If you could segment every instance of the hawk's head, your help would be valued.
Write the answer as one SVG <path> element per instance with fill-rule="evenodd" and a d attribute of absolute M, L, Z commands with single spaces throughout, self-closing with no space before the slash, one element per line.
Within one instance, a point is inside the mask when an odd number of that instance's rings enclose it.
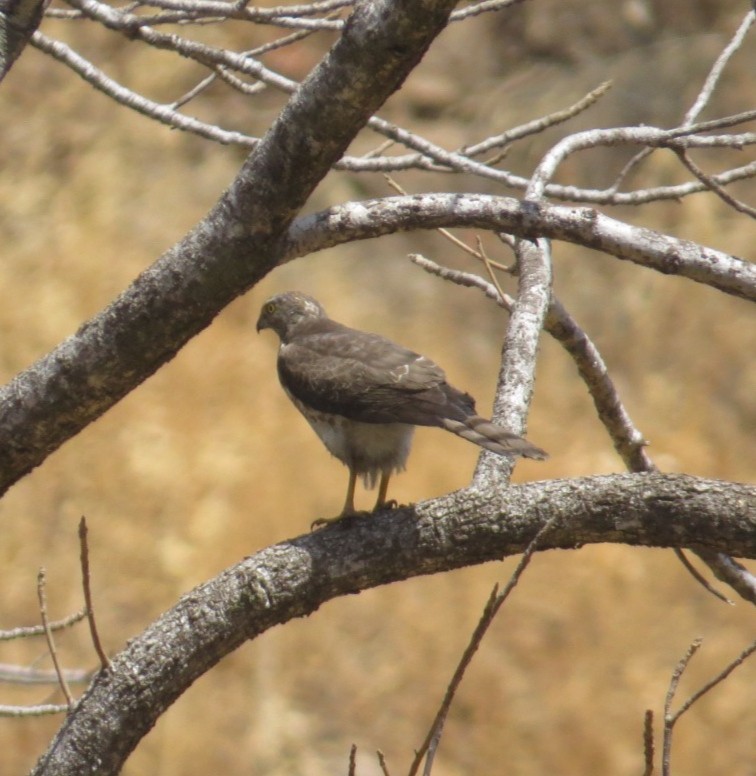
<path fill-rule="evenodd" d="M 258 332 L 267 328 L 273 329 L 278 335 L 283 343 L 287 343 L 301 324 L 327 317 L 325 310 L 315 299 L 301 292 L 287 292 L 272 297 L 263 304 L 256 328 Z"/>

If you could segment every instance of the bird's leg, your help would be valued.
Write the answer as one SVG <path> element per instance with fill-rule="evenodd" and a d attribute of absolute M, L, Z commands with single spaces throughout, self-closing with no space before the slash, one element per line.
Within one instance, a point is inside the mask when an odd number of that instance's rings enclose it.
<path fill-rule="evenodd" d="M 355 471 L 350 468 L 349 471 L 349 478 L 346 499 L 341 513 L 337 519 L 350 515 L 355 513 L 354 504 L 354 497 L 357 475 Z"/>
<path fill-rule="evenodd" d="M 338 522 L 343 519 L 355 514 L 354 503 L 354 497 L 357 475 L 355 471 L 350 468 L 349 473 L 349 479 L 346 498 L 343 509 L 340 514 L 333 518 L 319 518 L 311 523 L 311 530 Z"/>
<path fill-rule="evenodd" d="M 386 498 L 389 481 L 391 476 L 391 472 L 382 472 L 379 486 L 377 499 L 373 511 L 376 511 L 382 508 L 386 503 Z"/>

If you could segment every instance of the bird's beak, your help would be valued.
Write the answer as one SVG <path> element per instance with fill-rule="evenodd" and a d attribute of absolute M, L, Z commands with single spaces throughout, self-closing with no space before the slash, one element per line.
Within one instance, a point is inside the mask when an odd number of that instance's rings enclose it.
<path fill-rule="evenodd" d="M 267 323 L 263 320 L 264 316 L 262 314 L 258 319 L 256 326 L 256 330 L 259 334 L 263 329 L 268 328 L 268 327 Z"/>

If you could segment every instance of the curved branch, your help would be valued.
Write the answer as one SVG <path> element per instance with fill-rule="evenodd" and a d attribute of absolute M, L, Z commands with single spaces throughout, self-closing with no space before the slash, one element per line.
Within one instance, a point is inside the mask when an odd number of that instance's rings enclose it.
<path fill-rule="evenodd" d="M 556 517 L 554 527 L 542 537 L 539 549 L 570 549 L 587 543 L 620 542 L 643 546 L 695 546 L 756 557 L 756 487 L 676 475 L 647 474 L 594 477 L 529 484 L 507 488 L 494 495 L 469 489 L 406 508 L 355 519 L 268 548 L 246 559 L 189 593 L 113 659 L 110 670 L 99 673 L 33 772 L 35 776 L 77 776 L 97 761 L 99 775 L 114 774 L 156 720 L 195 680 L 238 646 L 277 624 L 312 613 L 333 598 L 404 579 L 490 561 L 523 551 L 545 521 Z"/>
<path fill-rule="evenodd" d="M 337 206 L 297 219 L 292 225 L 284 252 L 284 261 L 348 242 L 373 238 L 401 231 L 458 227 L 500 231 L 531 239 L 542 237 L 569 242 L 612 255 L 663 273 L 679 275 L 751 301 L 756 301 L 756 264 L 686 240 L 676 238 L 647 228 L 634 226 L 609 217 L 589 208 L 543 204 L 490 195 L 447 193 L 433 193 L 374 199 Z"/>
<path fill-rule="evenodd" d="M 170 106 L 157 103 L 126 88 L 101 71 L 63 42 L 54 40 L 37 31 L 32 38 L 32 45 L 68 67 L 88 83 L 120 104 L 170 127 L 192 133 L 198 136 L 224 144 L 234 144 L 242 146 L 253 147 L 260 141 L 256 138 L 239 132 L 227 130 L 181 113 Z"/>

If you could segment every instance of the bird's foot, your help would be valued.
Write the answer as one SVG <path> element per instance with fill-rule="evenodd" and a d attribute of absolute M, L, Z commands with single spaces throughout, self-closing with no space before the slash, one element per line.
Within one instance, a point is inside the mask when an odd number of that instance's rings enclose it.
<path fill-rule="evenodd" d="M 311 532 L 329 525 L 341 523 L 357 517 L 365 516 L 371 513 L 364 511 L 354 511 L 352 512 L 346 512 L 331 518 L 318 518 L 311 523 Z"/>
<path fill-rule="evenodd" d="M 373 512 L 377 512 L 385 510 L 393 510 L 410 508 L 411 504 L 403 504 L 393 499 L 385 501 L 381 504 L 374 507 Z"/>

